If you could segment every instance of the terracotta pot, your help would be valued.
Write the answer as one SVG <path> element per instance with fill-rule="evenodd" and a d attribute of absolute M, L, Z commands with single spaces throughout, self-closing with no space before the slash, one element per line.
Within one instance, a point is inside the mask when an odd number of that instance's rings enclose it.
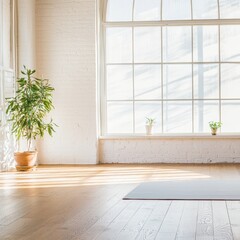
<path fill-rule="evenodd" d="M 145 125 L 146 131 L 146 135 L 152 135 L 152 125 Z"/>
<path fill-rule="evenodd" d="M 217 135 L 217 129 L 211 128 L 211 131 L 212 135 Z"/>
<path fill-rule="evenodd" d="M 20 171 L 24 171 L 33 169 L 35 167 L 37 158 L 37 151 L 28 151 L 24 152 L 15 152 L 14 155 L 15 160 L 16 164 L 16 169 Z"/>

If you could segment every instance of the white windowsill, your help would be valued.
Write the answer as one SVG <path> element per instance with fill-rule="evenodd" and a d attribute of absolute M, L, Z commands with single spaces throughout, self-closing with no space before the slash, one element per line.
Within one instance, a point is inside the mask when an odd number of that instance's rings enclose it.
<path fill-rule="evenodd" d="M 226 133 L 220 133 L 214 136 L 213 136 L 209 133 L 210 134 L 205 133 L 201 134 L 195 134 L 197 133 L 191 134 L 155 134 L 151 135 L 139 134 L 127 134 L 119 135 L 121 134 L 114 135 L 110 135 L 100 136 L 99 139 L 102 140 L 115 140 L 120 139 L 118 140 L 125 139 L 136 139 L 136 140 L 140 139 L 144 140 L 148 139 L 152 140 L 153 139 L 237 139 L 239 138 L 240 140 L 240 133 L 235 133 L 237 134 L 231 133 L 224 134 Z"/>

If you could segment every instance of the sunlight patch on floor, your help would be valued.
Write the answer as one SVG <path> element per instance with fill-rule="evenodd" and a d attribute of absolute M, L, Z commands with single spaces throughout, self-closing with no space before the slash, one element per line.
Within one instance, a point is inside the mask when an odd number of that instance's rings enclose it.
<path fill-rule="evenodd" d="M 209 175 L 192 170 L 185 170 L 174 168 L 148 167 L 138 166 L 122 167 L 118 169 L 111 167 L 105 167 L 67 167 L 54 168 L 50 167 L 39 168 L 33 172 L 12 172 L 0 174 L 0 189 L 10 189 L 33 188 L 49 188 L 72 187 L 88 186 L 122 184 L 136 184 L 147 181 L 176 181 L 211 178 Z"/>

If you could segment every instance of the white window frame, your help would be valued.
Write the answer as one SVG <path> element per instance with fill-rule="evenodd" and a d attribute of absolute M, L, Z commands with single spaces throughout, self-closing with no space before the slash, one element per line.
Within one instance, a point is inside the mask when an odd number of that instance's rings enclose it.
<path fill-rule="evenodd" d="M 130 135 L 143 135 L 135 132 L 135 121 L 134 117 L 135 115 L 134 102 L 141 101 L 141 102 L 148 101 L 161 101 L 162 105 L 162 132 L 163 130 L 163 101 L 192 101 L 192 134 L 201 136 L 203 134 L 201 133 L 194 132 L 194 101 L 199 100 L 204 100 L 219 101 L 219 120 L 221 121 L 222 112 L 221 101 L 224 100 L 240 100 L 240 98 L 221 98 L 221 64 L 240 64 L 240 61 L 235 61 L 227 62 L 221 61 L 221 52 L 220 45 L 221 47 L 220 27 L 226 25 L 240 25 L 240 19 L 220 19 L 220 11 L 219 0 L 218 1 L 218 19 L 182 20 L 171 20 L 149 21 L 134 21 L 132 12 L 132 21 L 116 22 L 106 22 L 106 16 L 107 0 L 99 0 L 99 12 L 100 10 L 99 19 L 98 43 L 99 49 L 98 48 L 99 59 L 99 74 L 98 74 L 100 81 L 99 88 L 100 94 L 100 135 L 103 136 Z M 163 88 L 162 89 L 162 99 L 153 100 L 155 99 L 147 100 L 138 100 L 134 99 L 134 93 L 132 100 L 127 100 L 129 102 L 133 102 L 133 133 L 120 134 L 115 134 L 107 133 L 107 96 L 106 73 L 106 65 L 123 65 L 127 63 L 115 63 L 107 64 L 106 61 L 106 29 L 113 27 L 127 27 L 132 28 L 132 44 L 134 44 L 133 37 L 134 39 L 134 27 L 152 27 L 157 26 L 161 27 L 161 39 L 163 38 L 162 31 L 163 27 L 174 26 L 191 26 L 192 56 L 192 62 L 163 62 L 163 41 L 161 41 L 161 63 L 134 63 L 134 56 L 131 64 L 130 62 L 126 65 L 151 64 L 161 64 L 161 74 L 163 75 L 163 66 L 166 64 L 192 64 L 192 98 L 187 100 L 185 99 L 163 99 Z M 193 62 L 193 26 L 218 26 L 218 48 L 219 57 L 218 61 L 212 62 Z M 201 99 L 194 97 L 194 86 L 193 84 L 194 64 L 218 64 L 219 74 L 219 98 Z M 189 133 L 175 133 L 179 136 L 189 135 Z M 109 100 L 109 102 L 116 102 L 126 101 L 126 100 Z M 192 5 L 192 0 L 191 1 L 191 19 L 193 14 Z M 134 70 L 133 72 L 133 92 L 134 90 Z M 160 135 L 168 135 L 168 133 L 161 132 Z M 132 57 L 134 54 L 134 47 L 132 47 Z M 163 87 L 163 78 L 161 77 L 161 83 Z M 235 136 L 236 133 L 231 133 L 229 134 Z M 133 0 L 133 12 L 135 0 Z M 162 13 L 160 15 L 162 18 Z M 162 6 L 161 7 L 162 12 Z"/>
<path fill-rule="evenodd" d="M 12 134 L 10 134 L 10 129 L 5 112 L 6 108 L 6 98 L 15 96 L 16 85 L 17 61 L 17 43 L 16 39 L 17 33 L 17 0 L 10 0 L 10 56 L 11 60 L 10 62 L 10 66 L 5 66 L 4 54 L 0 55 L 2 61 L 2 65 L 0 65 L 0 110 L 1 112 L 0 117 L 1 121 L 0 132 L 0 141 L 2 148 L 0 146 L 0 171 L 7 171 L 14 166 L 14 159 L 12 158 L 14 150 L 14 140 Z M 6 87 L 7 81 L 10 77 L 12 79 L 11 83 L 11 87 L 8 86 L 11 92 L 11 96 L 6 95 Z M 3 39 L 2 37 L 0 49 L 3 49 Z M 0 32 L 2 33 L 3 26 L 4 25 L 0 24 Z M 4 0 L 0 0 L 0 4 L 3 4 Z M 4 19 L 0 19 L 2 23 Z"/>

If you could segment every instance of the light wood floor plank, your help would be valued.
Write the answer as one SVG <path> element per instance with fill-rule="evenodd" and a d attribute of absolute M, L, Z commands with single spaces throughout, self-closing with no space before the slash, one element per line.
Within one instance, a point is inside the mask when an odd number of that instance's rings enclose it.
<path fill-rule="evenodd" d="M 123 201 L 118 202 L 113 208 L 109 209 L 107 213 L 102 217 L 94 224 L 83 234 L 81 235 L 77 235 L 79 236 L 75 238 L 77 239 L 82 239 L 80 240 L 89 239 L 96 239 L 101 233 L 105 231 L 114 219 L 116 219 L 120 214 L 130 203 L 131 202 Z"/>
<path fill-rule="evenodd" d="M 122 229 L 118 235 L 117 239 L 120 240 L 124 239 L 125 240 L 131 240 L 136 238 L 139 233 L 142 229 L 149 216 L 150 216 L 153 211 L 154 208 L 157 203 L 156 201 L 145 201 L 145 202 L 135 215 L 131 219 L 126 226 Z"/>
<path fill-rule="evenodd" d="M 214 238 L 213 223 L 212 206 L 212 202 L 210 201 L 201 201 L 199 202 L 198 215 L 197 224 L 196 235 L 196 239 L 199 240 L 213 240 Z"/>
<path fill-rule="evenodd" d="M 234 240 L 240 240 L 240 201 L 227 201 L 227 209 L 228 207 L 229 218 L 233 234 Z"/>
<path fill-rule="evenodd" d="M 127 224 L 140 208 L 143 204 L 143 201 L 139 201 L 135 202 L 136 201 L 131 201 L 131 202 L 126 209 L 123 210 L 119 216 L 115 219 L 113 221 L 96 239 L 99 240 L 112 240 L 117 239 L 119 233 Z"/>
<path fill-rule="evenodd" d="M 147 181 L 189 180 L 210 178 L 223 180 L 228 179 L 240 180 L 240 164 L 205 165 L 183 164 L 121 164 L 106 164 L 108 165 L 82 166 L 40 166 L 37 171 L 28 173 L 20 173 L 16 172 L 0 173 L 0 240 L 114 240 L 118 239 L 123 240 L 133 239 L 142 240 L 151 240 L 155 239 L 166 240 L 170 239 L 185 240 L 240 240 L 240 201 L 153 201 L 133 200 L 123 201 L 122 198 L 130 191 L 140 183 Z"/>
<path fill-rule="evenodd" d="M 160 228 L 155 239 L 158 240 L 163 240 L 161 239 L 168 240 L 174 240 L 176 237 L 177 232 L 180 221 L 182 216 L 183 210 L 185 203 L 184 201 L 173 201 L 170 206 L 170 207 Z"/>
<path fill-rule="evenodd" d="M 171 203 L 171 201 L 158 201 L 150 216 L 147 220 L 139 234 L 136 239 L 139 240 L 154 240 L 156 236 L 158 231 L 160 228 L 168 210 Z"/>
<path fill-rule="evenodd" d="M 214 239 L 219 240 L 233 240 L 232 230 L 230 225 L 227 208 L 226 207 L 226 202 L 224 201 L 214 201 L 212 202 L 213 214 L 214 232 Z"/>
<path fill-rule="evenodd" d="M 195 239 L 196 235 L 196 225 L 198 213 L 198 201 L 186 201 L 181 219 L 177 232 L 176 239 L 179 240 L 191 240 Z"/>

